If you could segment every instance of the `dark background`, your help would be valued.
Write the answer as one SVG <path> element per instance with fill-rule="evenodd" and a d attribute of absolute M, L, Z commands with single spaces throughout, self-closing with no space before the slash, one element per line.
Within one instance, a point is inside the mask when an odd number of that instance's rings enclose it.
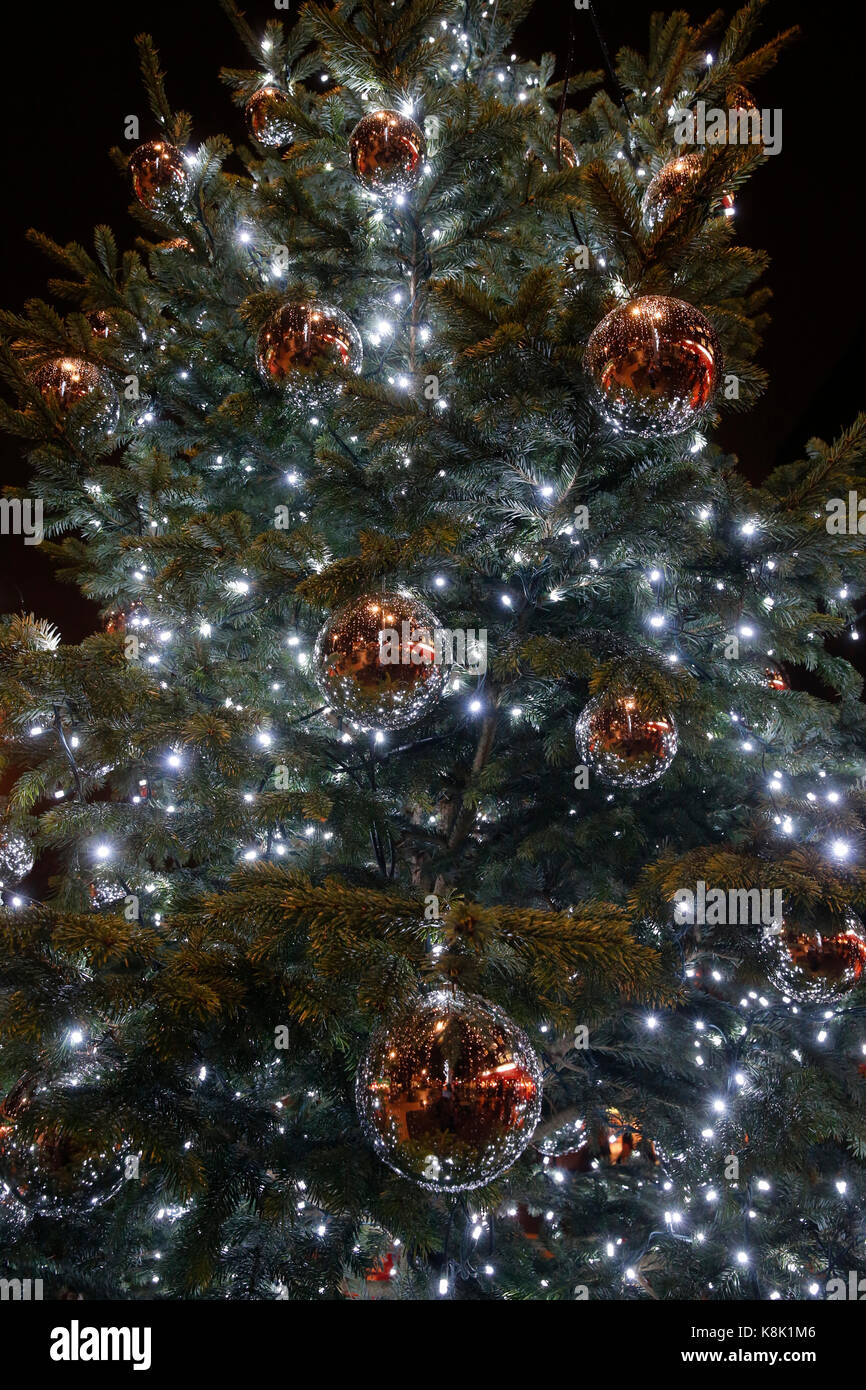
<path fill-rule="evenodd" d="M 782 108 L 784 149 L 761 169 L 738 198 L 737 232 L 744 243 L 770 251 L 774 320 L 761 357 L 772 378 L 769 391 L 753 411 L 725 419 L 720 442 L 738 456 L 748 477 L 759 481 L 774 465 L 798 457 L 810 436 L 832 437 L 849 424 L 863 404 L 860 387 L 864 282 L 860 234 L 861 188 L 859 131 L 862 85 L 860 52 L 842 12 L 801 0 L 780 0 L 768 6 L 764 35 L 797 23 L 804 33 L 754 92 L 759 107 Z M 131 245 L 136 232 L 127 213 L 128 189 L 108 158 L 109 147 L 122 142 L 124 116 L 139 114 L 144 139 L 155 134 L 140 84 L 133 38 L 146 29 L 158 42 L 172 104 L 193 113 L 198 139 L 220 132 L 242 138 L 242 120 L 218 77 L 219 66 L 249 66 L 246 53 L 215 0 L 150 0 L 132 6 L 51 2 L 16 7 L 19 35 L 5 55 L 2 101 L 7 144 L 2 166 L 6 196 L 7 252 L 0 262 L 0 304 L 18 310 L 28 297 L 42 295 L 53 268 L 23 237 L 32 225 L 63 243 L 75 239 L 90 247 L 92 227 L 100 221 L 113 225 L 121 245 Z M 52 578 L 44 553 L 4 537 L 0 597 L 0 613 L 24 609 L 57 622 L 65 641 L 77 641 L 97 626 L 96 608 Z M 576 69 L 601 68 L 601 58 L 588 14 L 574 11 L 572 0 L 539 0 L 515 44 L 522 57 L 536 57 L 548 49 L 564 57 L 572 18 L 576 25 Z M 650 12 L 673 7 L 630 0 L 595 0 L 611 52 L 626 44 L 644 50 Z M 0 439 L 1 483 L 23 483 L 27 475 L 15 440 Z M 263 23 L 277 12 L 264 0 L 245 0 L 248 19 Z M 705 19 L 715 7 L 701 0 L 687 7 L 695 20 Z"/>

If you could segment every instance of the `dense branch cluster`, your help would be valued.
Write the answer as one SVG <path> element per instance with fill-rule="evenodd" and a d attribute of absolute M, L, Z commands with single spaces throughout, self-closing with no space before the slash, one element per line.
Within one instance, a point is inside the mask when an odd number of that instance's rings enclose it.
<path fill-rule="evenodd" d="M 646 187 L 677 156 L 670 111 L 725 100 L 766 75 L 789 35 L 755 46 L 764 0 L 750 0 L 729 24 L 652 16 L 647 51 L 618 54 L 619 104 L 596 71 L 554 80 L 554 57 L 524 62 L 515 50 L 530 0 L 336 0 L 258 29 L 225 0 L 252 67 L 222 72 L 239 108 L 237 140 L 213 133 L 196 145 L 191 117 L 171 108 L 152 39 L 138 39 L 152 122 L 141 134 L 183 153 L 172 199 L 131 208 L 142 234 L 132 250 L 98 227 L 92 252 L 32 235 L 59 267 L 46 301 L 2 316 L 3 426 L 24 441 L 55 567 L 104 611 L 103 631 L 69 647 L 46 621 L 10 614 L 0 627 L 1 853 L 17 845 L 31 874 L 0 872 L 0 1236 L 7 1273 L 44 1277 L 53 1297 L 329 1298 L 384 1288 L 400 1297 L 794 1298 L 863 1263 L 863 1012 L 855 989 L 828 1006 L 799 1004 L 769 980 L 767 944 L 757 926 L 677 920 L 672 904 L 681 888 L 781 890 L 788 924 L 827 914 L 838 930 L 866 903 L 861 848 L 866 727 L 859 676 L 838 651 L 855 633 L 866 568 L 859 535 L 829 533 L 824 506 L 859 485 L 866 421 L 752 487 L 707 436 L 716 412 L 750 407 L 766 380 L 756 360 L 768 311 L 764 255 L 740 244 L 731 205 L 765 158 L 759 144 L 708 148 L 690 185 L 647 218 Z M 354 1102 L 355 1075 L 377 1021 L 446 980 L 503 1008 L 530 1035 L 544 1068 L 543 1119 L 523 1157 L 489 1186 L 446 1201 L 390 1171 L 362 1140 Z M 316 634 L 339 605 L 388 589 L 419 595 L 446 629 L 486 634 L 487 668 L 456 663 L 442 697 L 408 728 L 364 728 L 326 705 L 316 682 Z M 721 346 L 726 385 L 699 426 L 647 440 L 605 421 L 585 371 L 586 342 L 607 313 L 646 295 L 675 297 L 705 314 Z M 623 695 L 673 712 L 679 749 L 667 774 L 639 791 L 575 779 L 575 722 L 591 696 Z M 363 367 L 332 367 L 327 389 L 264 380 L 255 362 L 261 332 L 285 304 L 335 305 L 361 333 Z M 425 132 L 425 165 L 413 191 L 386 198 L 353 176 L 348 140 L 360 120 L 377 109 L 400 112 Z M 276 90 L 284 140 L 245 138 L 241 114 L 264 88 Z M 56 363 L 86 364 L 74 379 L 40 375 Z M 385 1256 L 393 1279 L 367 1278 Z"/>

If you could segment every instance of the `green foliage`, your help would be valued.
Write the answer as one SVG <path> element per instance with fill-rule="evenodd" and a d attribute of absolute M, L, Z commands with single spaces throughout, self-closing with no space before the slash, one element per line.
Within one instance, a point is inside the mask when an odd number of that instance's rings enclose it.
<path fill-rule="evenodd" d="M 768 984 L 757 926 L 678 927 L 670 904 L 684 886 L 780 887 L 793 920 L 866 908 L 862 855 L 866 732 L 859 675 L 839 651 L 866 586 L 861 535 L 828 531 L 825 505 L 862 485 L 866 417 L 754 486 L 695 431 L 647 443 L 606 426 L 591 402 L 582 363 L 589 333 L 624 297 L 675 293 L 711 317 L 740 394 L 715 409 L 747 409 L 766 382 L 758 356 L 768 313 L 765 262 L 713 208 L 723 192 L 760 187 L 760 147 L 713 148 L 693 188 L 651 229 L 642 215 L 646 183 L 676 152 L 668 110 L 763 78 L 792 33 L 755 47 L 763 0 L 695 25 L 684 12 L 650 16 L 648 50 L 617 55 L 626 112 L 588 71 L 554 84 L 552 54 L 535 64 L 510 57 L 530 0 L 337 0 L 258 27 L 227 0 L 222 4 L 253 65 L 222 71 L 240 109 L 269 73 L 284 86 L 297 139 L 282 152 L 211 136 L 190 160 L 191 199 L 166 221 L 135 209 L 143 233 L 134 250 L 98 226 L 92 252 L 31 234 L 58 268 L 46 301 L 1 316 L 2 427 L 25 442 L 55 570 L 101 606 L 105 631 L 65 646 L 46 618 L 7 615 L 0 628 L 3 788 L 0 854 L 15 840 L 37 860 L 24 882 L 4 882 L 0 934 L 0 1226 L 7 1275 L 45 1277 L 51 1296 L 271 1299 L 338 1296 L 399 1238 L 407 1257 L 393 1285 L 403 1299 L 429 1298 L 434 1277 L 468 1298 L 656 1298 L 801 1297 L 805 1280 L 863 1266 L 862 990 L 823 1010 L 793 1008 Z M 363 1142 L 352 1098 L 356 1068 L 379 1017 L 445 979 L 497 1002 L 530 1032 L 546 1072 L 542 1125 L 519 1162 L 471 1200 L 499 1241 L 495 1276 L 468 1249 L 466 1201 L 437 1198 L 387 1170 Z M 444 627 L 487 634 L 487 671 L 457 666 L 448 694 L 422 723 L 375 738 L 325 707 L 312 675 L 322 614 L 363 592 L 408 586 L 426 598 Z M 641 793 L 575 782 L 574 721 L 590 696 L 607 691 L 674 713 L 680 749 L 667 776 Z M 361 329 L 364 372 L 336 372 L 331 394 L 273 390 L 255 371 L 255 334 L 279 302 L 313 297 L 339 305 Z M 405 104 L 429 125 L 424 180 L 406 203 L 375 204 L 352 180 L 345 155 L 349 131 L 370 108 Z M 59 356 L 85 359 L 123 396 L 119 430 L 102 436 L 86 403 L 70 413 L 41 395 L 32 372 Z M 159 134 L 186 150 L 192 120 L 170 106 L 156 45 L 139 36 L 143 81 Z M 579 1166 L 555 1168 L 542 1145 L 575 1119 L 586 1121 Z M 605 1161 L 611 1110 L 641 1131 L 629 1161 Z M 550 1212 L 533 1244 L 511 1212 Z M 552 154 L 559 126 L 580 157 L 573 169 Z M 93 333 L 92 312 L 108 315 L 108 336 Z M 734 1258 L 748 1228 L 749 1268 Z"/>

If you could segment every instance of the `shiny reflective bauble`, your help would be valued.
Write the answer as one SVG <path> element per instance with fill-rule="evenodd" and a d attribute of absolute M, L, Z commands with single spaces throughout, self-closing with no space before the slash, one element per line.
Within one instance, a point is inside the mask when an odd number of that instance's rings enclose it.
<path fill-rule="evenodd" d="M 732 123 L 730 114 L 728 118 L 728 141 L 735 139 L 741 145 L 763 146 L 763 116 L 749 90 L 739 83 L 729 88 L 726 94 L 726 103 L 729 113 L 736 113 L 735 136 L 731 132 Z"/>
<path fill-rule="evenodd" d="M 293 142 L 295 135 L 294 127 L 289 117 L 288 100 L 286 93 L 273 86 L 266 86 L 255 92 L 249 99 L 245 108 L 248 127 L 251 135 L 261 144 L 269 148 L 279 148 L 287 146 Z"/>
<path fill-rule="evenodd" d="M 67 412 L 86 399 L 94 398 L 94 411 L 90 418 L 93 424 L 110 432 L 116 427 L 119 419 L 120 405 L 116 390 L 107 375 L 93 364 L 78 358 L 60 358 L 36 370 L 33 380 L 44 398 L 57 404 L 63 412 Z"/>
<path fill-rule="evenodd" d="M 860 919 L 849 909 L 843 919 L 827 917 L 823 923 L 812 922 L 800 924 L 785 919 L 779 931 L 770 930 L 765 936 L 764 947 L 768 979 L 775 988 L 799 1003 L 825 1004 L 845 996 L 863 981 L 866 964 L 866 934 Z"/>
<path fill-rule="evenodd" d="M 619 1110 L 612 1108 L 605 1111 L 605 1123 L 596 1136 L 596 1144 L 602 1160 L 613 1166 L 621 1165 L 627 1162 L 634 1152 L 640 1150 L 640 1156 L 653 1163 L 658 1163 L 658 1157 L 653 1143 L 644 1137 L 642 1128 L 639 1122 L 625 1117 Z"/>
<path fill-rule="evenodd" d="M 385 1301 L 402 1300 L 405 1295 L 404 1277 L 408 1272 L 409 1264 L 405 1249 L 399 1239 L 374 1263 L 361 1272 L 344 1265 L 340 1293 L 345 1297 L 353 1300 L 374 1301 Z"/>
<path fill-rule="evenodd" d="M 35 383 L 44 397 L 55 401 L 63 410 L 68 410 L 85 398 L 100 385 L 101 374 L 98 368 L 85 360 L 77 358 L 60 358 L 38 369 L 34 376 Z"/>
<path fill-rule="evenodd" d="M 109 316 L 105 310 L 96 310 L 87 314 L 87 320 L 95 336 L 100 337 L 106 340 L 110 337 L 111 329 L 111 321 Z"/>
<path fill-rule="evenodd" d="M 129 162 L 129 167 L 135 194 L 146 209 L 159 213 L 171 210 L 181 202 L 187 192 L 187 174 L 181 154 L 173 145 L 164 141 L 153 141 L 140 145 L 133 153 Z"/>
<path fill-rule="evenodd" d="M 782 692 L 790 690 L 790 684 L 785 674 L 778 667 L 768 667 L 765 671 L 765 680 L 768 687 L 775 692 Z"/>
<path fill-rule="evenodd" d="M 575 168 L 579 166 L 579 161 L 576 150 L 572 142 L 562 135 L 557 145 L 556 139 L 547 147 L 541 146 L 539 150 L 531 146 L 526 150 L 524 158 L 527 164 L 533 165 L 540 164 L 543 172 L 555 171 L 561 168 Z"/>
<path fill-rule="evenodd" d="M 33 850 L 28 840 L 22 836 L 0 832 L 0 887 L 9 882 L 16 883 L 25 878 L 33 868 L 34 860 Z"/>
<path fill-rule="evenodd" d="M 741 84 L 734 84 L 726 91 L 726 104 L 729 111 L 752 111 L 757 109 L 755 100 L 746 87 Z"/>
<path fill-rule="evenodd" d="M 95 881 L 88 885 L 88 891 L 93 907 L 99 909 L 116 903 L 126 898 L 126 891 L 119 883 L 109 880 Z"/>
<path fill-rule="evenodd" d="M 702 115 L 695 109 L 677 111 L 677 121 L 680 126 L 677 139 L 703 145 L 718 146 L 734 143 L 742 145 L 751 144 L 762 144 L 762 117 L 753 97 L 743 85 L 735 84 L 726 91 L 724 109 L 713 108 Z"/>
<path fill-rule="evenodd" d="M 586 364 L 599 410 L 615 428 L 646 438 L 673 435 L 694 426 L 701 419 L 714 394 L 722 372 L 722 355 L 715 329 L 702 312 L 684 301 L 663 296 L 647 296 L 612 310 L 593 331 L 587 343 Z"/>
<path fill-rule="evenodd" d="M 546 1134 L 537 1144 L 538 1149 L 545 1159 L 552 1160 L 573 1154 L 586 1139 L 586 1123 L 582 1117 L 566 1122 Z"/>
<path fill-rule="evenodd" d="M 105 614 L 104 629 L 108 634 L 125 633 L 128 627 L 136 629 L 149 627 L 151 621 L 142 602 L 138 600 L 132 600 L 126 609 L 121 608 L 110 610 Z"/>
<path fill-rule="evenodd" d="M 257 343 L 257 365 L 264 379 L 297 394 L 300 401 L 314 401 L 326 388 L 324 379 L 333 366 L 342 366 L 356 373 L 361 371 L 363 352 L 361 337 L 351 320 L 339 309 L 315 302 L 286 304 L 267 321 L 260 331 Z"/>
<path fill-rule="evenodd" d="M 652 179 L 646 189 L 643 201 L 643 213 L 646 224 L 651 230 L 663 220 L 672 201 L 682 195 L 698 178 L 704 167 L 702 155 L 692 153 L 680 156 L 664 165 Z M 731 214 L 734 204 L 733 197 L 729 192 L 711 200 L 711 210 Z"/>
<path fill-rule="evenodd" d="M 636 696 L 626 695 L 615 699 L 599 697 L 589 702 L 576 723 L 576 738 L 580 758 L 607 783 L 623 787 L 644 787 L 659 779 L 669 768 L 677 751 L 678 737 L 673 717 L 668 712 L 645 708 Z"/>
<path fill-rule="evenodd" d="M 603 1123 L 589 1125 L 580 1119 L 558 1131 L 551 1141 L 538 1146 L 550 1166 L 574 1173 L 588 1172 L 602 1164 L 610 1166 L 622 1166 L 635 1154 L 645 1161 L 657 1163 L 658 1157 L 652 1141 L 645 1140 L 640 1124 L 633 1119 L 627 1119 L 615 1108 L 605 1110 Z"/>
<path fill-rule="evenodd" d="M 579 162 L 575 148 L 571 141 L 562 136 L 559 138 L 558 149 L 559 158 L 562 167 L 573 168 L 577 168 Z"/>
<path fill-rule="evenodd" d="M 418 182 L 426 155 L 426 141 L 422 129 L 410 118 L 390 110 L 381 110 L 365 116 L 353 129 L 348 143 L 352 170 L 356 178 L 367 188 L 376 193 L 388 195 L 401 195 L 410 192 Z"/>
<path fill-rule="evenodd" d="M 110 634 L 125 633 L 127 625 L 127 613 L 123 610 L 112 610 L 106 616 L 104 625 L 106 633 Z"/>
<path fill-rule="evenodd" d="M 451 665 L 451 653 L 436 636 L 441 630 L 433 612 L 415 596 L 390 592 L 363 596 L 346 604 L 329 617 L 318 635 L 314 652 L 314 677 L 323 696 L 334 710 L 365 729 L 401 729 L 425 716 L 438 700 L 447 682 Z"/>
<path fill-rule="evenodd" d="M 487 1184 L 513 1164 L 529 1143 L 540 1115 L 542 1082 L 539 1060 L 526 1035 L 500 1009 L 477 997 L 438 989 L 376 1031 L 356 1077 L 356 1100 L 363 1131 L 380 1157 L 399 1173 L 433 1192 L 461 1192 Z"/>

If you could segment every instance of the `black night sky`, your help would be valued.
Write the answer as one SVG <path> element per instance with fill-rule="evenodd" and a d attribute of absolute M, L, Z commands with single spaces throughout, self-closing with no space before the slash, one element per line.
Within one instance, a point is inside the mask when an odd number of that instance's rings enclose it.
<path fill-rule="evenodd" d="M 770 4 L 763 35 L 798 23 L 803 34 L 755 89 L 758 107 L 782 108 L 783 150 L 757 173 L 738 199 L 737 231 L 744 243 L 766 249 L 772 256 L 773 323 L 761 358 L 771 377 L 770 389 L 755 410 L 726 419 L 720 442 L 738 455 L 746 474 L 757 481 L 776 464 L 798 457 L 810 436 L 834 437 L 864 404 L 860 387 L 864 293 L 860 231 L 860 148 L 861 55 L 840 13 L 798 0 Z M 92 228 L 98 221 L 112 224 L 122 245 L 131 245 L 136 231 L 127 213 L 129 191 L 107 156 L 111 146 L 122 142 L 124 116 L 140 113 L 144 139 L 153 132 L 138 75 L 134 37 L 142 29 L 152 33 L 160 50 L 172 103 L 194 114 L 196 138 L 223 132 L 243 139 L 242 120 L 218 77 L 219 66 L 248 66 L 248 58 L 216 0 L 145 0 L 145 4 L 110 7 L 84 0 L 71 5 L 49 0 L 39 5 L 15 7 L 19 30 L 15 49 L 7 49 L 2 95 L 7 142 L 3 159 L 8 250 L 0 263 L 1 303 L 18 310 L 29 296 L 49 297 L 44 285 L 53 268 L 23 237 L 32 225 L 63 243 L 75 239 L 90 247 Z M 41 550 L 4 537 L 0 578 L 0 611 L 33 611 L 58 623 L 65 641 L 77 641 L 97 626 L 96 609 L 53 579 Z M 522 57 L 535 57 L 552 49 L 564 60 L 568 29 L 575 16 L 577 69 L 602 67 L 589 17 L 574 11 L 572 0 L 540 0 L 516 42 Z M 644 50 L 649 14 L 662 6 L 635 0 L 595 0 L 611 51 L 625 44 Z M 27 476 L 16 441 L 2 440 L 3 483 L 22 483 Z M 276 12 L 265 0 L 245 0 L 247 17 L 263 23 Z M 688 8 L 694 19 L 704 19 L 714 8 L 704 0 L 695 0 Z"/>

